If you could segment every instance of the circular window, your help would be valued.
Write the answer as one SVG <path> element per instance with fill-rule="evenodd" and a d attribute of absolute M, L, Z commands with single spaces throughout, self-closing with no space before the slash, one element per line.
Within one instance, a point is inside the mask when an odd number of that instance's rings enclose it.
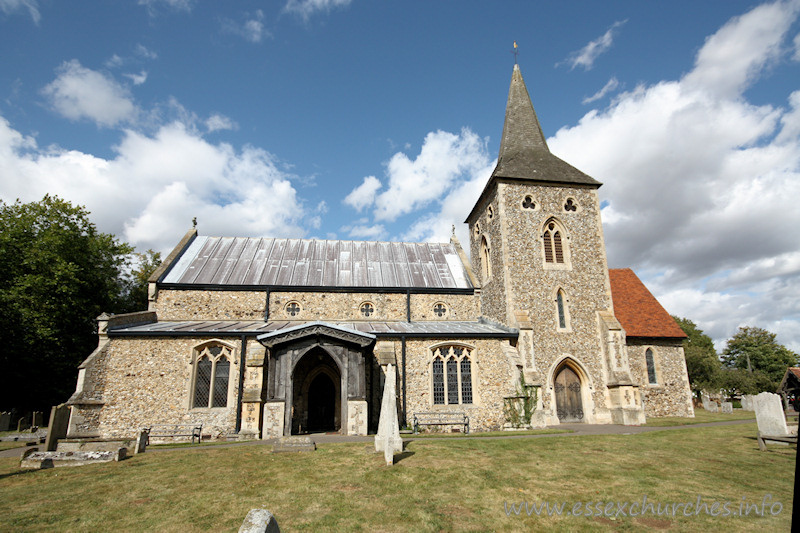
<path fill-rule="evenodd" d="M 374 305 L 373 304 L 369 302 L 364 302 L 360 307 L 360 311 L 361 315 L 365 317 L 369 317 L 373 315 L 375 311 Z"/>
<path fill-rule="evenodd" d="M 286 305 L 285 310 L 288 315 L 293 317 L 299 315 L 302 309 L 299 303 L 295 302 L 291 302 Z"/>
<path fill-rule="evenodd" d="M 523 200 L 522 204 L 522 208 L 526 209 L 530 209 L 532 210 L 536 208 L 536 205 L 533 199 L 530 195 L 527 195 Z"/>
<path fill-rule="evenodd" d="M 567 212 L 575 212 L 577 209 L 577 205 L 573 199 L 572 198 L 568 198 L 564 206 L 564 210 Z"/>
<path fill-rule="evenodd" d="M 436 317 L 441 318 L 445 317 L 446 316 L 448 311 L 447 306 L 443 303 L 440 302 L 433 305 L 433 312 Z"/>

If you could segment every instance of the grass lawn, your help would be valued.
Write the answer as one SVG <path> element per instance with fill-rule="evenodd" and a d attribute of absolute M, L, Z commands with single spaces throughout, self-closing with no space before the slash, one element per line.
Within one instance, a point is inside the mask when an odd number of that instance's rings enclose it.
<path fill-rule="evenodd" d="M 202 447 L 148 452 L 119 463 L 21 472 L 16 459 L 0 459 L 0 529 L 19 531 L 236 531 L 250 508 L 263 507 L 273 511 L 283 531 L 506 531 L 551 529 L 572 531 L 666 529 L 673 531 L 790 531 L 796 448 L 771 444 L 767 452 L 758 452 L 755 423 L 651 432 L 645 434 L 517 439 L 418 439 L 411 443 L 395 467 L 385 467 L 382 456 L 368 453 L 364 444 L 325 444 L 314 453 L 271 454 L 268 446 Z M 657 505 L 700 501 L 719 514 L 725 501 L 730 512 L 738 512 L 742 503 L 759 505 L 768 493 L 767 516 L 716 516 L 680 507 L 676 516 L 546 516 L 507 513 L 503 504 L 566 502 L 565 514 L 577 503 L 598 502 L 613 502 L 609 512 L 617 512 L 616 502 L 642 502 L 643 497 Z M 598 507 L 593 503 L 590 509 L 596 515 Z"/>
<path fill-rule="evenodd" d="M 663 418 L 648 417 L 645 426 L 652 427 L 657 427 L 689 425 L 712 422 L 719 422 L 723 421 L 755 419 L 755 412 L 749 411 L 735 410 L 732 414 L 716 413 L 710 412 L 700 408 L 695 408 L 695 418 L 677 417 L 661 417 Z"/>

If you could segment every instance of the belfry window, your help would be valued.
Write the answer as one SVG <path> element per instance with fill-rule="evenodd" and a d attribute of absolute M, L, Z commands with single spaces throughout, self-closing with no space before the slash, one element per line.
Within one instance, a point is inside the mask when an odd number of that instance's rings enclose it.
<path fill-rule="evenodd" d="M 434 358 L 432 362 L 432 392 L 434 405 L 473 404 L 473 398 L 471 349 L 460 346 L 443 346 L 434 350 Z"/>
<path fill-rule="evenodd" d="M 484 283 L 491 278 L 492 272 L 490 257 L 490 248 L 487 240 L 484 235 L 481 239 L 480 252 L 481 262 L 482 280 Z"/>
<path fill-rule="evenodd" d="M 568 254 L 566 240 L 563 229 L 557 221 L 553 220 L 549 220 L 545 225 L 542 235 L 543 248 L 545 265 L 551 267 L 568 266 Z"/>
<path fill-rule="evenodd" d="M 231 348 L 219 343 L 210 343 L 195 349 L 195 361 L 196 365 L 194 379 L 192 408 L 211 408 L 226 407 L 228 403 L 230 372 L 230 366 L 233 358 Z"/>

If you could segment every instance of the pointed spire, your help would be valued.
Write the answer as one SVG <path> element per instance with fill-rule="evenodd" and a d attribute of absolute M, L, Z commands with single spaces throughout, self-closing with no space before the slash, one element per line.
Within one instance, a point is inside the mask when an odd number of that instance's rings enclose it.
<path fill-rule="evenodd" d="M 506 108 L 505 121 L 500 146 L 498 161 L 492 177 L 512 178 L 567 183 L 579 183 L 593 185 L 601 185 L 597 181 L 566 163 L 552 154 L 549 149 L 520 70 L 516 63 L 513 70 Z"/>

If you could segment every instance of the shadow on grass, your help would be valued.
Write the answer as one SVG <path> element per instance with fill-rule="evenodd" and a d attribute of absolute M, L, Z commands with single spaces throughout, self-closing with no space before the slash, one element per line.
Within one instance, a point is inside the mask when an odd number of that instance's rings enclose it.
<path fill-rule="evenodd" d="M 4 474 L 0 474 L 0 480 L 10 478 L 15 476 L 34 473 L 41 469 L 21 469 L 16 471 Z"/>
<path fill-rule="evenodd" d="M 411 456 L 415 455 L 415 452 L 411 451 L 403 451 L 402 453 L 396 454 L 394 456 L 394 463 L 396 464 L 407 458 L 411 457 Z"/>

